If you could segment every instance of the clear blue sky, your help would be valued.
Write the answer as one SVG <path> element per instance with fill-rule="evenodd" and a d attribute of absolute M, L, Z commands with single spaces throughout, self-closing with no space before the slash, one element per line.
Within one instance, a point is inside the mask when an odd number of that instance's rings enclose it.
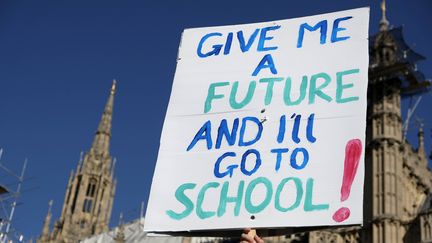
<path fill-rule="evenodd" d="M 379 1 L 354 0 L 302 1 L 244 1 L 222 0 L 208 2 L 187 0 L 177 1 L 163 1 L 79 0 L 69 1 L 47 0 L 29 1 L 0 0 L 0 145 L 5 151 L 2 161 L 17 171 L 25 158 L 29 159 L 27 174 L 30 179 L 24 184 L 24 189 L 31 189 L 24 192 L 14 220 L 14 227 L 29 237 L 39 235 L 49 200 L 54 199 L 53 218 L 59 217 L 69 173 L 76 167 L 81 152 L 89 149 L 106 101 L 113 77 L 118 79 L 118 90 L 115 100 L 111 153 L 117 160 L 116 176 L 118 180 L 117 189 L 112 216 L 112 225 L 117 223 L 119 212 L 125 212 L 127 221 L 137 218 L 141 201 L 147 202 L 150 185 L 158 149 L 160 136 L 175 69 L 177 50 L 182 30 L 186 28 L 268 21 L 316 14 L 366 6 L 371 6 L 371 18 L 370 33 L 376 33 L 380 16 Z M 419 53 L 430 58 L 417 66 L 428 78 L 432 78 L 432 46 L 431 42 L 432 4 L 430 0 L 391 0 L 387 2 L 389 23 L 395 26 L 404 25 L 405 41 Z M 424 119 L 428 152 L 431 147 L 430 139 L 432 94 L 426 94 L 415 114 Z M 416 131 L 414 123 L 410 138 L 416 145 L 415 135 Z"/>

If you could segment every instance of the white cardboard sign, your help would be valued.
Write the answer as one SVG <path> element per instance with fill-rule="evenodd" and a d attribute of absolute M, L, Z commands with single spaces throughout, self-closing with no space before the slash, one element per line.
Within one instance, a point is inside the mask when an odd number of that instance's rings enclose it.
<path fill-rule="evenodd" d="M 368 33 L 369 7 L 301 18 L 261 23 L 203 28 L 186 29 L 183 33 L 172 91 L 160 141 L 160 147 L 146 215 L 145 231 L 158 232 L 245 228 L 338 225 L 361 224 L 363 212 L 363 191 L 366 112 L 366 97 L 368 78 Z"/>

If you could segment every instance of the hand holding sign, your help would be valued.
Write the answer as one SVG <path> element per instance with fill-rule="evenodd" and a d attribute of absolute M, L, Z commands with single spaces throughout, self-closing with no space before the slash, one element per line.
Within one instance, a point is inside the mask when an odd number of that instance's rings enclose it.
<path fill-rule="evenodd" d="M 240 243 L 264 243 L 264 240 L 259 237 L 256 233 L 256 230 L 253 230 L 249 228 L 246 228 L 242 234 L 241 236 Z"/>

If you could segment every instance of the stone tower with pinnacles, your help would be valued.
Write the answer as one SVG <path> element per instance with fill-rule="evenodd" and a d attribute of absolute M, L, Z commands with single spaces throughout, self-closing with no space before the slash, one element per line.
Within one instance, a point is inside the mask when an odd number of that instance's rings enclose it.
<path fill-rule="evenodd" d="M 114 161 L 109 152 L 110 148 L 111 131 L 114 99 L 116 88 L 116 83 L 114 79 L 112 86 L 103 114 L 95 135 L 91 148 L 78 163 L 76 170 L 71 172 L 70 178 L 67 187 L 63 206 L 60 218 L 56 221 L 51 230 L 51 210 L 52 200 L 49 204 L 50 206 L 44 222 L 42 233 L 37 242 L 44 243 L 76 242 L 87 237 L 108 231 L 116 184 L 114 177 Z"/>
<path fill-rule="evenodd" d="M 365 166 L 364 207 L 364 220 L 362 226 L 334 228 L 306 233 L 299 237 L 304 242 L 322 243 L 326 242 L 343 243 L 365 242 L 378 243 L 399 243 L 432 242 L 432 174 L 428 167 L 429 160 L 424 147 L 424 134 L 421 125 L 418 131 L 418 144 L 417 149 L 408 142 L 403 131 L 403 122 L 401 113 L 401 99 L 420 95 L 430 90 L 431 81 L 425 80 L 422 73 L 417 70 L 416 63 L 425 58 L 409 47 L 404 40 L 401 27 L 391 28 L 386 15 L 386 5 L 384 0 L 381 5 L 382 17 L 379 26 L 379 32 L 375 35 L 370 37 L 369 50 L 370 59 L 369 68 L 368 100 Z"/>
<path fill-rule="evenodd" d="M 359 242 L 390 243 L 432 242 L 432 174 L 428 167 L 429 160 L 424 147 L 424 133 L 421 125 L 418 131 L 418 143 L 416 147 L 407 141 L 403 128 L 401 101 L 403 97 L 416 96 L 429 91 L 431 82 L 424 79 L 423 75 L 417 70 L 416 63 L 424 58 L 408 46 L 404 40 L 401 27 L 391 28 L 386 15 L 385 1 L 382 1 L 382 16 L 377 34 L 370 37 L 369 50 L 370 59 L 369 72 L 365 166 L 364 204 L 364 221 L 362 226 L 336 227 L 314 230 L 301 228 L 294 234 L 266 238 L 266 242 L 302 243 L 355 243 Z M 115 87 L 114 83 L 91 149 L 79 163 L 76 172 L 72 172 L 67 188 L 61 218 L 50 229 L 51 213 L 49 209 L 39 242 L 75 242 L 93 235 L 94 242 L 100 242 L 108 228 L 115 188 L 115 182 L 113 178 L 113 161 L 109 153 L 109 145 L 111 134 L 111 122 Z M 133 227 L 132 223 L 126 226 L 120 225 L 123 242 L 132 242 L 127 240 L 130 234 L 136 234 L 133 242 L 148 242 L 148 237 L 141 231 L 123 230 L 127 227 Z M 184 237 L 176 242 L 226 242 L 227 239 L 214 238 L 204 239 L 194 239 Z"/>

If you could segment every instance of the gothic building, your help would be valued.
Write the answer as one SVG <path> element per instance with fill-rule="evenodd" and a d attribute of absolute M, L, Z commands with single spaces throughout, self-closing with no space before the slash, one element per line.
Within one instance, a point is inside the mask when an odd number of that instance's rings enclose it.
<path fill-rule="evenodd" d="M 424 146 L 424 135 L 421 126 L 418 132 L 418 144 L 416 148 L 406 140 L 402 127 L 401 98 L 405 96 L 415 96 L 430 89 L 430 84 L 416 68 L 416 63 L 424 58 L 411 49 L 404 41 L 401 27 L 390 28 L 386 15 L 385 2 L 383 2 L 379 33 L 370 38 L 370 55 L 366 142 L 364 200 L 364 225 L 339 228 L 333 227 L 312 231 L 300 229 L 298 233 L 276 237 L 266 237 L 266 242 L 307 243 L 355 243 L 359 242 L 390 243 L 432 242 L 432 174 L 428 167 L 428 159 Z M 111 132 L 111 123 L 115 83 L 114 83 L 91 149 L 78 164 L 77 173 L 72 172 L 67 189 L 65 200 L 61 216 L 50 233 L 51 211 L 48 212 L 39 242 L 76 242 L 80 239 L 88 237 L 84 242 L 149 242 L 148 238 L 142 230 L 143 218 L 125 226 L 121 224 L 111 234 L 102 232 L 108 231 L 108 226 L 114 194 L 115 184 L 113 180 L 112 159 L 109 154 L 109 144 Z M 165 242 L 228 242 L 228 239 L 205 238 L 178 238 L 165 239 Z M 151 242 L 163 242 L 153 238 Z"/>
<path fill-rule="evenodd" d="M 50 230 L 51 212 L 51 203 L 44 224 L 41 236 L 37 241 L 41 243 L 65 243 L 76 242 L 87 237 L 108 231 L 116 184 L 114 177 L 114 168 L 113 159 L 109 153 L 111 133 L 111 123 L 113 111 L 113 106 L 116 84 L 114 81 L 100 122 L 90 149 L 79 162 L 75 172 L 72 170 L 67 187 L 63 206 L 60 218 L 56 221 L 52 230 Z"/>
<path fill-rule="evenodd" d="M 432 212 L 431 203 L 432 175 L 428 168 L 428 160 L 424 147 L 424 137 L 422 127 L 418 132 L 418 145 L 415 149 L 404 137 L 402 126 L 401 105 L 401 97 L 406 96 L 417 95 L 429 90 L 430 84 L 417 69 L 415 64 L 424 58 L 408 47 L 403 38 L 402 27 L 390 29 L 386 15 L 385 0 L 382 4 L 382 16 L 379 33 L 370 38 L 370 56 L 367 117 L 367 143 L 365 161 L 364 210 L 364 219 L 363 226 L 359 226 L 344 228 L 333 228 L 326 230 L 314 231 L 290 236 L 292 240 L 278 240 L 284 242 L 305 242 L 322 243 L 326 242 L 341 243 L 367 242 L 376 243 L 395 243 L 432 242 Z"/>

